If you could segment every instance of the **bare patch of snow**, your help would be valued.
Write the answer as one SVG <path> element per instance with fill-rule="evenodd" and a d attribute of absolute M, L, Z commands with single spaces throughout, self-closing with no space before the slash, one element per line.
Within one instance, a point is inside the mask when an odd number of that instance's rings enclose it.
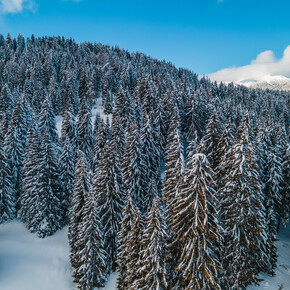
<path fill-rule="evenodd" d="M 104 113 L 104 109 L 102 105 L 102 98 L 98 98 L 92 108 L 91 113 L 92 114 L 91 117 L 92 123 L 93 125 L 96 117 L 96 115 L 98 115 L 99 114 L 101 118 L 102 118 L 105 122 L 108 117 L 111 125 L 112 119 L 112 114 L 107 115 L 105 114 Z M 61 136 L 61 128 L 63 117 L 59 115 L 55 117 L 56 125 L 57 132 L 59 137 Z"/>
<path fill-rule="evenodd" d="M 265 281 L 262 281 L 260 286 L 252 286 L 248 287 L 248 290 L 264 289 L 273 290 L 278 290 L 280 286 L 283 286 L 283 289 L 290 289 L 290 224 L 286 228 L 282 229 L 278 236 L 278 240 L 276 243 L 278 250 L 278 254 L 277 269 L 275 269 L 276 276 L 271 277 L 263 274 L 259 276 Z"/>
<path fill-rule="evenodd" d="M 69 259 L 69 248 L 67 234 L 67 227 L 55 233 L 53 236 L 42 239 L 29 232 L 22 223 L 15 221 L 0 225 L 0 290 L 76 290 L 77 288 L 72 281 L 72 271 Z M 112 290 L 117 289 L 116 283 L 117 279 L 117 273 L 113 273 L 106 283 L 104 290 Z"/>

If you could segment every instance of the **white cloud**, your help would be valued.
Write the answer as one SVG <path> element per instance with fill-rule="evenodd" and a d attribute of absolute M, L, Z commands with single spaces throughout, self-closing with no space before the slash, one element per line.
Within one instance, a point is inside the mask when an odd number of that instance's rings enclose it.
<path fill-rule="evenodd" d="M 20 13 L 25 9 L 31 10 L 34 8 L 34 4 L 32 0 L 0 0 L 0 11 L 3 13 L 10 13 L 14 14 L 16 13 Z"/>
<path fill-rule="evenodd" d="M 212 80 L 227 82 L 242 82 L 248 80 L 257 80 L 262 79 L 268 76 L 276 76 L 281 75 L 285 77 L 290 77 L 290 45 L 286 47 L 286 48 L 281 59 L 276 59 L 273 51 L 269 50 L 263 52 L 258 55 L 255 60 L 251 60 L 251 64 L 239 67 L 230 67 L 208 75 Z"/>

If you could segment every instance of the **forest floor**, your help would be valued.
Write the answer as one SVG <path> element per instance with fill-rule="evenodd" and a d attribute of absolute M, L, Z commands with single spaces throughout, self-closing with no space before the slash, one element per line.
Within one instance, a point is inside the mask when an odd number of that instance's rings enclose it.
<path fill-rule="evenodd" d="M 276 244 L 278 250 L 278 254 L 277 269 L 275 269 L 276 275 L 272 277 L 265 274 L 261 274 L 259 278 L 265 280 L 261 282 L 260 286 L 252 286 L 248 287 L 249 290 L 260 289 L 278 290 L 280 286 L 285 290 L 290 290 L 290 225 L 286 226 L 288 227 L 282 229 L 277 237 L 278 240 Z"/>
<path fill-rule="evenodd" d="M 28 231 L 22 223 L 15 221 L 0 225 L 0 290 L 71 290 L 76 289 L 72 281 L 71 274 L 71 269 L 69 261 L 69 251 L 67 235 L 67 227 L 57 232 L 53 236 L 41 239 Z M 264 280 L 259 287 L 252 286 L 248 288 L 249 290 L 260 289 L 278 290 L 279 286 L 283 285 L 285 290 L 290 290 L 290 226 L 284 229 L 279 234 L 277 243 L 279 256 L 278 261 L 278 267 L 276 270 L 276 276 L 272 277 L 261 275 Z M 106 284 L 105 290 L 111 290 L 116 289 L 116 280 L 117 274 L 115 273 L 110 276 L 109 280 Z"/>

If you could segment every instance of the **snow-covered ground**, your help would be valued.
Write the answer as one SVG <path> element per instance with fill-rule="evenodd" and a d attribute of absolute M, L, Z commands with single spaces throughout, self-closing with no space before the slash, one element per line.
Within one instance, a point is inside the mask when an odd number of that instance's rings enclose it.
<path fill-rule="evenodd" d="M 91 112 L 92 114 L 91 116 L 92 124 L 94 124 L 97 113 L 105 122 L 108 117 L 111 125 L 112 119 L 112 114 L 106 115 L 105 113 L 104 115 L 104 110 L 102 106 L 102 99 L 100 96 L 96 101 L 92 108 Z M 56 124 L 56 128 L 59 136 L 61 135 L 61 129 L 62 121 L 63 117 L 59 115 L 55 117 Z"/>
<path fill-rule="evenodd" d="M 0 225 L 0 290 L 72 290 L 76 289 L 72 281 L 71 274 L 71 269 L 69 261 L 69 251 L 67 235 L 67 227 L 49 237 L 42 239 L 28 232 L 24 225 L 15 221 Z M 290 289 L 290 226 L 282 230 L 277 243 L 279 255 L 277 273 L 275 277 L 269 277 L 265 275 L 260 276 L 264 279 L 260 287 L 249 287 L 249 290 L 263 289 L 276 290 L 283 284 L 285 290 Z M 117 274 L 115 273 L 110 276 L 109 280 L 106 284 L 105 290 L 111 290 L 116 289 L 116 280 Z"/>
<path fill-rule="evenodd" d="M 248 287 L 249 290 L 260 289 L 278 290 L 281 285 L 283 290 L 290 290 L 290 224 L 287 227 L 281 230 L 278 236 L 278 240 L 276 243 L 278 250 L 278 254 L 277 269 L 275 270 L 276 274 L 274 277 L 271 277 L 263 274 L 258 278 L 262 278 L 264 280 L 260 286 L 254 286 Z"/>
<path fill-rule="evenodd" d="M 24 225 L 18 222 L 12 222 L 0 225 L 0 290 L 70 290 L 74 289 L 71 277 L 71 268 L 69 262 L 69 252 L 67 234 L 67 228 L 57 232 L 53 236 L 43 239 L 41 239 L 29 232 Z"/>
<path fill-rule="evenodd" d="M 72 281 L 71 274 L 71 268 L 69 260 L 69 250 L 67 234 L 67 227 L 55 233 L 53 236 L 41 239 L 29 232 L 21 222 L 12 222 L 0 225 L 0 290 L 72 290 L 77 289 Z M 105 290 L 109 290 L 116 289 L 116 275 L 114 272 L 106 284 Z"/>

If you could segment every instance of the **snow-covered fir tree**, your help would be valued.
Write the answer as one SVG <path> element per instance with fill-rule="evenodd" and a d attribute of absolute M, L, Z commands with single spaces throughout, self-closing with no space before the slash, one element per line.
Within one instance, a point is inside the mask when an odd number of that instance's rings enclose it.
<path fill-rule="evenodd" d="M 68 137 L 67 137 L 64 144 L 63 149 L 58 162 L 59 172 L 59 176 L 61 184 L 61 194 L 62 210 L 64 215 L 63 218 L 63 224 L 67 224 L 69 220 L 69 212 L 71 207 L 71 203 L 73 194 L 74 185 L 75 163 L 75 153 Z"/>
<path fill-rule="evenodd" d="M 143 247 L 142 243 L 143 237 L 142 238 L 144 223 L 143 225 L 143 220 L 140 212 L 138 208 L 135 209 L 135 214 L 133 222 L 131 229 L 128 234 L 128 238 L 125 251 L 127 255 L 127 269 L 124 283 L 128 287 L 125 289 L 135 289 L 135 283 L 141 278 L 141 274 L 136 271 L 136 266 L 141 257 L 141 254 Z"/>
<path fill-rule="evenodd" d="M 134 289 L 154 289 L 158 290 L 167 289 L 167 283 L 166 279 L 167 275 L 166 264 L 166 249 L 165 245 L 167 238 L 165 220 L 160 210 L 159 197 L 155 197 L 153 201 L 152 206 L 146 218 L 143 235 L 142 236 L 142 249 L 139 260 L 136 266 L 136 272 L 138 272 L 138 279 L 134 283 Z"/>
<path fill-rule="evenodd" d="M 92 290 L 96 287 L 103 287 L 107 277 L 106 272 L 106 257 L 107 253 L 104 249 L 104 241 L 103 234 L 101 229 L 95 195 L 91 191 L 85 195 L 85 199 L 82 211 L 81 221 L 79 226 L 80 230 L 78 237 L 79 242 L 78 255 L 79 257 L 78 266 L 76 270 L 77 282 L 79 289 L 86 290 Z"/>
<path fill-rule="evenodd" d="M 1 211 L 0 214 L 0 222 L 4 222 L 11 219 L 15 218 L 18 208 L 18 199 L 21 194 L 22 170 L 23 161 L 24 155 L 24 150 L 23 143 L 21 137 L 21 133 L 17 124 L 12 121 L 5 136 L 4 141 L 2 154 L 3 158 L 2 179 L 2 188 L 0 204 Z"/>
<path fill-rule="evenodd" d="M 183 181 L 180 187 L 174 211 L 178 214 L 173 216 L 172 229 L 175 236 L 174 244 L 181 244 L 181 249 L 180 254 L 177 258 L 178 264 L 175 270 L 181 272 L 180 279 L 175 286 L 181 289 L 220 289 L 220 282 L 217 277 L 219 262 L 216 258 L 215 253 L 215 244 L 220 238 L 220 227 L 217 220 L 217 214 L 216 210 L 217 204 L 214 187 L 213 172 L 205 155 L 200 153 L 192 156 L 187 165 Z"/>
<path fill-rule="evenodd" d="M 22 192 L 19 198 L 19 210 L 18 215 L 21 220 L 25 223 L 28 229 L 34 231 L 32 224 L 33 220 L 37 213 L 37 208 L 35 205 L 37 201 L 37 193 L 36 189 L 37 183 L 37 178 L 35 178 L 38 174 L 39 165 L 40 157 L 40 144 L 41 140 L 39 134 L 36 124 L 32 123 L 30 128 L 28 134 L 25 150 L 25 154 L 23 164 L 23 173 Z"/>
<path fill-rule="evenodd" d="M 75 152 L 77 148 L 79 143 L 78 140 L 77 130 L 75 118 L 72 105 L 70 104 L 67 108 L 63 116 L 63 118 L 61 126 L 61 138 L 62 144 L 65 144 L 67 137 L 73 149 Z"/>
<path fill-rule="evenodd" d="M 79 281 L 78 271 L 77 270 L 80 264 L 80 256 L 79 249 L 82 248 L 81 242 L 79 239 L 82 228 L 81 224 L 85 197 L 88 193 L 90 188 L 90 184 L 88 178 L 88 170 L 86 162 L 85 157 L 82 151 L 78 151 L 78 160 L 76 166 L 72 203 L 70 213 L 70 217 L 68 235 L 70 247 L 70 259 L 73 270 L 73 276 L 75 281 Z"/>
<path fill-rule="evenodd" d="M 138 206 L 143 214 L 147 209 L 147 204 L 143 203 L 146 201 L 146 166 L 143 159 L 140 142 L 139 134 L 136 127 L 136 123 L 132 123 L 127 134 L 125 144 L 125 153 L 123 158 L 122 169 L 122 176 L 124 184 L 124 189 L 127 195 L 131 195 L 134 206 Z"/>
<path fill-rule="evenodd" d="M 109 274 L 117 269 L 117 236 L 122 218 L 123 204 L 124 200 L 123 193 L 116 177 L 115 168 L 113 163 L 112 154 L 110 154 L 109 142 L 107 142 L 100 156 L 99 163 L 97 168 L 94 173 L 92 191 L 96 198 L 101 230 L 104 236 L 104 247 L 107 254 L 106 259 L 106 273 Z"/>
<path fill-rule="evenodd" d="M 59 178 L 58 161 L 57 157 L 58 149 L 56 144 L 52 139 L 51 135 L 46 131 L 45 131 L 41 141 L 39 153 L 38 173 L 35 179 L 37 179 L 35 189 L 38 195 L 35 204 L 31 205 L 36 207 L 37 211 L 35 216 L 31 223 L 32 228 L 41 238 L 52 234 L 62 227 L 64 214 L 63 213 L 62 201 L 61 186 Z"/>
<path fill-rule="evenodd" d="M 258 283 L 257 276 L 259 272 L 260 265 L 268 261 L 260 261 L 266 258 L 264 254 L 266 250 L 265 247 L 264 212 L 262 203 L 263 199 L 261 188 L 261 183 L 259 179 L 258 169 L 253 150 L 249 141 L 249 118 L 246 114 L 238 130 L 239 134 L 236 141 L 228 155 L 226 162 L 230 169 L 223 182 L 224 186 L 220 190 L 222 196 L 222 203 L 220 208 L 221 222 L 223 228 L 224 242 L 223 260 L 224 276 L 224 287 L 231 287 L 235 289 L 245 288 L 252 283 Z"/>
<path fill-rule="evenodd" d="M 128 289 L 127 279 L 128 271 L 128 266 L 130 259 L 128 244 L 129 238 L 129 233 L 131 232 L 135 213 L 134 208 L 132 204 L 131 198 L 128 194 L 126 201 L 126 205 L 123 211 L 122 215 L 123 217 L 121 222 L 120 229 L 118 235 L 118 255 L 117 259 L 119 276 L 118 275 L 117 286 L 119 290 L 123 290 Z"/>

